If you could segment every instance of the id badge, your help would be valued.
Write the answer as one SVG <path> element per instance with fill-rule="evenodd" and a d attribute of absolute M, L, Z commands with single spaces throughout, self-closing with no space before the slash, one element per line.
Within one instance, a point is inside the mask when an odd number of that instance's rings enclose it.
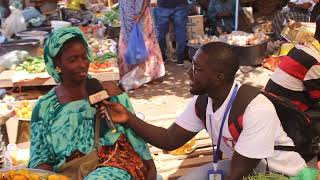
<path fill-rule="evenodd" d="M 224 180 L 224 174 L 223 170 L 209 170 L 208 173 L 208 180 Z"/>

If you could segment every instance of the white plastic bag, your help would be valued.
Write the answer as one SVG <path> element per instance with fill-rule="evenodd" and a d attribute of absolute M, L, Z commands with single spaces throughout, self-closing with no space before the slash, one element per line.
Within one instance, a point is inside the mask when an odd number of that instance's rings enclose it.
<path fill-rule="evenodd" d="M 18 9 L 15 9 L 11 14 L 5 21 L 2 27 L 2 33 L 8 38 L 9 38 L 14 34 L 18 33 L 27 29 L 27 25 L 25 22 L 25 20 L 22 14 L 22 11 Z"/>

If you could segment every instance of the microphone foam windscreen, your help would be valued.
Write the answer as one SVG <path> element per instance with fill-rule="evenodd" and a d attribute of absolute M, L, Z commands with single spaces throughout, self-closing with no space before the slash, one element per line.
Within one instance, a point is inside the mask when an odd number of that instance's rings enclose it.
<path fill-rule="evenodd" d="M 108 93 L 104 89 L 101 84 L 97 79 L 93 78 L 92 79 L 88 79 L 87 82 L 86 86 L 87 92 L 89 96 L 89 100 L 92 105 L 93 105 L 101 101 L 108 99 L 109 97 Z"/>

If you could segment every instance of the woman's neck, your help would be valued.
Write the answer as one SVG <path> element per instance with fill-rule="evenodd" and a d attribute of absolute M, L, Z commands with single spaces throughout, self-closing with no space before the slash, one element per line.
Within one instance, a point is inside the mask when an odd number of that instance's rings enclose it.
<path fill-rule="evenodd" d="M 63 82 L 56 88 L 56 92 L 60 102 L 62 103 L 66 103 L 78 100 L 84 99 L 88 96 L 87 93 L 85 86 L 85 83 L 76 84 L 74 83 Z"/>

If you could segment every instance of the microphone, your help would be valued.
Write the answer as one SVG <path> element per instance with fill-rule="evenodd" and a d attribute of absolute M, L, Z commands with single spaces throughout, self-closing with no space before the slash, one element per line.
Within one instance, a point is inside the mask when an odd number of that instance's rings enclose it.
<path fill-rule="evenodd" d="M 91 105 L 97 108 L 97 105 L 101 103 L 102 105 L 102 101 L 105 100 L 109 100 L 109 94 L 104 89 L 101 84 L 97 79 L 93 78 L 91 79 L 87 79 L 86 89 L 89 96 L 89 101 Z M 110 112 L 109 114 L 108 109 L 106 106 L 106 110 L 107 110 L 105 114 L 106 119 L 104 119 L 107 123 L 108 126 L 111 130 L 113 134 L 116 133 L 116 129 L 111 117 Z"/>

